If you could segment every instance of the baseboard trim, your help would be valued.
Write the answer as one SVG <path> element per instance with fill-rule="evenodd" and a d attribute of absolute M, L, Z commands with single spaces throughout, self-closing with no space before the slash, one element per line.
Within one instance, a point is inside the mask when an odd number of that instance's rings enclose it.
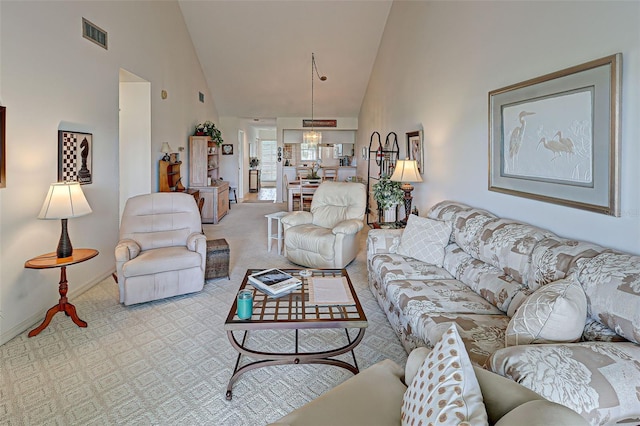
<path fill-rule="evenodd" d="M 23 332 L 38 325 L 44 318 L 49 307 L 30 316 L 26 319 L 15 326 L 8 330 L 2 330 L 0 333 L 0 345 L 4 344 Z M 68 292 L 68 296 L 70 300 L 82 294 L 97 284 L 105 280 L 106 278 L 111 277 L 115 270 L 111 270 L 104 273 L 83 285 L 78 286 L 74 285 Z"/>

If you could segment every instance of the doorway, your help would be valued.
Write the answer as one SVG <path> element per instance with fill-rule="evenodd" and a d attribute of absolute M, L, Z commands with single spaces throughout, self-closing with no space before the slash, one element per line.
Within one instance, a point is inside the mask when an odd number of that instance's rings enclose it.
<path fill-rule="evenodd" d="M 126 200 L 133 196 L 151 192 L 151 95 L 150 82 L 124 69 L 120 69 L 119 74 L 119 217 L 121 219 Z"/>
<path fill-rule="evenodd" d="M 277 141 L 273 140 L 261 140 L 261 182 L 264 187 L 275 187 L 277 176 Z"/>

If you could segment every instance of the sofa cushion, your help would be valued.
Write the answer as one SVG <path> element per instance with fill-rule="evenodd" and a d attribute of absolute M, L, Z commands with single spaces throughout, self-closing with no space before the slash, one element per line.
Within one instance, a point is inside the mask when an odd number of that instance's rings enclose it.
<path fill-rule="evenodd" d="M 398 254 L 409 256 L 427 263 L 430 263 L 441 267 L 445 256 L 444 248 L 448 244 L 451 233 L 451 223 L 410 215 L 407 222 L 407 225 L 401 237 L 398 249 Z"/>
<path fill-rule="evenodd" d="M 464 210 L 469 210 L 472 208 L 465 204 L 453 201 L 447 200 L 438 203 L 431 208 L 427 213 L 427 218 L 434 219 L 453 223 L 456 214 Z M 453 232 L 450 238 L 450 242 L 454 242 L 455 240 Z"/>
<path fill-rule="evenodd" d="M 457 213 L 453 222 L 453 227 L 452 232 L 456 243 L 466 252 L 476 258 L 478 258 L 478 236 L 486 223 L 497 220 L 496 216 L 484 210 L 473 208 L 468 210 L 463 210 Z"/>
<path fill-rule="evenodd" d="M 370 260 L 372 271 L 379 276 L 382 282 L 387 283 L 391 281 L 402 279 L 450 279 L 454 277 L 442 268 L 413 258 L 396 254 L 381 254 L 373 256 Z"/>
<path fill-rule="evenodd" d="M 579 259 L 577 277 L 584 290 L 589 304 L 588 315 L 611 329 L 621 336 L 636 343 L 640 343 L 640 256 L 611 252 L 613 253 L 603 253 L 593 258 Z"/>
<path fill-rule="evenodd" d="M 501 314 L 501 311 L 474 292 L 469 287 L 456 280 L 450 279 L 448 280 L 397 280 L 388 283 L 386 289 L 387 298 L 400 309 L 404 312 L 407 317 L 416 318 L 423 314 L 444 313 L 496 314 Z"/>
<path fill-rule="evenodd" d="M 573 279 L 560 280 L 542 287 L 528 297 L 511 318 L 506 331 L 506 346 L 510 346 L 537 343 L 570 342 L 577 341 L 580 337 L 585 325 L 587 305 L 586 297 L 579 283 Z"/>
<path fill-rule="evenodd" d="M 431 207 L 427 213 L 427 217 L 433 219 L 444 221 L 452 221 L 457 213 L 464 210 L 468 210 L 473 208 L 465 204 L 454 201 L 449 200 L 445 200 L 438 203 Z"/>
<path fill-rule="evenodd" d="M 591 318 L 587 317 L 583 331 L 581 340 L 584 341 L 618 342 L 624 342 L 629 341 L 620 336 L 603 324 Z"/>
<path fill-rule="evenodd" d="M 530 266 L 530 256 L 535 245 L 543 239 L 554 234 L 531 225 L 518 222 L 508 219 L 500 219 L 485 223 L 478 238 L 477 258 L 500 269 L 517 281 L 523 283 L 528 275 Z"/>
<path fill-rule="evenodd" d="M 564 278 L 570 274 L 576 266 L 576 262 L 580 259 L 593 257 L 606 250 L 605 248 L 591 243 L 561 238 L 556 236 L 552 236 L 544 239 L 536 244 L 531 254 L 531 267 L 528 275 L 525 280 L 525 284 L 533 291 L 544 285 Z"/>
<path fill-rule="evenodd" d="M 581 415 L 593 425 L 610 424 L 638 424 L 640 415 L 640 346 L 630 342 L 622 343 L 582 342 L 578 343 L 550 344 L 513 346 L 496 351 L 489 360 L 490 370 L 516 381 L 551 401 L 567 406 Z"/>
<path fill-rule="evenodd" d="M 463 252 L 455 254 L 459 263 L 456 273 L 456 278 L 463 282 L 486 300 L 504 312 L 507 312 L 513 298 L 517 294 L 523 290 L 524 286 L 503 271 L 494 266 L 474 258 Z M 455 253 L 448 254 L 447 259 L 445 261 L 446 264 Z"/>
<path fill-rule="evenodd" d="M 483 367 L 487 362 L 489 356 L 499 349 L 504 348 L 505 334 L 509 318 L 502 314 L 453 314 L 443 313 L 441 314 L 422 314 L 414 324 L 415 332 L 425 343 L 429 347 L 433 347 L 442 333 L 452 322 L 456 324 L 460 335 L 465 345 L 468 354 L 473 364 Z"/>
<path fill-rule="evenodd" d="M 457 332 L 455 324 L 451 324 L 429 354 L 413 379 L 404 395 L 401 413 L 401 420 L 403 425 L 427 424 L 457 424 L 464 422 L 475 425 L 488 424 L 487 414 L 483 403 L 481 390 L 473 368 L 461 339 Z"/>

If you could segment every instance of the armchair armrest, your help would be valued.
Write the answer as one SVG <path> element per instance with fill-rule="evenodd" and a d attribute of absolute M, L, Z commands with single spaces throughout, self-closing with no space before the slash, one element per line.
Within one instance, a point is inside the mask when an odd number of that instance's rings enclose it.
<path fill-rule="evenodd" d="M 119 241 L 115 249 L 115 257 L 117 262 L 125 262 L 134 258 L 137 257 L 141 250 L 139 244 L 135 241 L 131 239 L 124 239 Z"/>
<path fill-rule="evenodd" d="M 202 254 L 206 254 L 206 236 L 202 233 L 191 233 L 187 238 L 187 243 L 186 245 L 188 250 L 197 252 Z"/>
<path fill-rule="evenodd" d="M 340 233 L 344 234 L 351 235 L 358 233 L 363 227 L 363 223 L 361 220 L 353 219 L 349 219 L 338 223 L 332 230 L 332 234 L 336 235 Z"/>
<path fill-rule="evenodd" d="M 302 211 L 293 212 L 281 218 L 281 222 L 283 225 L 283 229 L 287 229 L 294 226 L 305 224 L 312 223 L 313 216 L 310 212 Z"/>

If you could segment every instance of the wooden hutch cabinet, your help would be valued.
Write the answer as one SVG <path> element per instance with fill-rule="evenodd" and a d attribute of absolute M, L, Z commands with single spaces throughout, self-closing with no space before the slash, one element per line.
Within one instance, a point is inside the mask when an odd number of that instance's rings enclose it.
<path fill-rule="evenodd" d="M 217 223 L 228 213 L 229 199 L 229 186 L 228 182 L 220 180 L 219 172 L 220 160 L 220 147 L 207 136 L 191 136 L 189 139 L 189 184 L 190 188 L 196 189 L 200 192 L 200 197 L 204 199 L 204 203 L 201 214 L 203 223 Z"/>

